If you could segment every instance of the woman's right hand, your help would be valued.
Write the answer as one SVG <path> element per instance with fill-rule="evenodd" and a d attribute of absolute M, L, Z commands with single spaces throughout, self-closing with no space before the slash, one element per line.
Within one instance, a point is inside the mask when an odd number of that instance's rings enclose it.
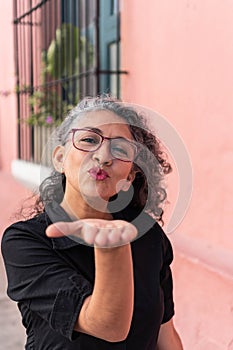
<path fill-rule="evenodd" d="M 134 225 L 123 220 L 114 220 L 92 219 L 82 219 L 72 222 L 57 222 L 49 226 L 46 230 L 46 235 L 51 238 L 55 238 L 64 236 L 72 236 L 82 240 L 88 245 L 93 245 L 100 248 L 110 248 L 119 246 L 127 244 L 133 240 L 137 237 L 137 230 Z"/>

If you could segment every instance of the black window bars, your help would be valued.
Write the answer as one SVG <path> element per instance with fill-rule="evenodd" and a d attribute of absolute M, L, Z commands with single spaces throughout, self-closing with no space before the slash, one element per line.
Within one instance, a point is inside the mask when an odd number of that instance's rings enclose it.
<path fill-rule="evenodd" d="M 102 92 L 109 92 L 120 98 L 120 75 L 127 72 L 120 70 L 119 54 L 120 46 L 119 1 L 114 1 L 114 15 L 103 10 L 112 1 L 106 0 L 13 0 L 14 8 L 15 65 L 16 69 L 17 85 L 16 89 L 18 112 L 18 158 L 30 162 L 40 163 L 43 148 L 49 136 L 53 130 L 61 121 L 68 111 L 84 96 L 93 96 Z M 109 22 L 108 15 L 116 22 L 115 38 L 109 42 L 102 40 L 105 29 L 105 22 Z M 109 47 L 109 51 L 104 50 L 104 45 Z"/>

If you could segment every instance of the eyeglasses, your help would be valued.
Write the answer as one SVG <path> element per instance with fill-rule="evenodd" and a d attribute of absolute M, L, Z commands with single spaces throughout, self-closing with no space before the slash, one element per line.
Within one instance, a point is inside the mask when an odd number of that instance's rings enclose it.
<path fill-rule="evenodd" d="M 69 132 L 72 133 L 72 139 L 73 145 L 76 149 L 87 152 L 94 152 L 100 148 L 104 140 L 108 140 L 110 143 L 110 152 L 113 158 L 126 162 L 132 162 L 135 158 L 137 154 L 137 145 L 132 141 L 126 139 L 122 137 L 110 138 L 102 135 L 95 131 L 88 129 L 73 129 Z"/>

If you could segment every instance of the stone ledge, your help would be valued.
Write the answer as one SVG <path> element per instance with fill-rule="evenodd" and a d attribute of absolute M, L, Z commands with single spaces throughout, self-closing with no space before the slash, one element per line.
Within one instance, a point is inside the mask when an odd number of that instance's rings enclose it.
<path fill-rule="evenodd" d="M 211 242 L 203 239 L 191 237 L 184 233 L 177 232 L 168 236 L 176 250 L 177 249 L 178 253 L 182 255 L 189 260 L 194 263 L 203 265 L 209 270 L 220 275 L 229 279 L 233 279 L 233 253 L 225 248 L 218 245 L 215 245 Z"/>
<path fill-rule="evenodd" d="M 42 165 L 29 162 L 22 160 L 16 159 L 18 160 L 13 160 L 11 164 L 11 171 L 12 175 L 26 187 L 30 189 L 33 189 L 38 188 L 42 180 L 49 175 L 50 171 L 50 169 Z"/>

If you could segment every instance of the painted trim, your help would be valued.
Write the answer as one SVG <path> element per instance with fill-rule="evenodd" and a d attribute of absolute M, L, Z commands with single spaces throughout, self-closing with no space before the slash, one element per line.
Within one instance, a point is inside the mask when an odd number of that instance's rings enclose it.
<path fill-rule="evenodd" d="M 18 160 L 13 160 L 11 164 L 11 172 L 13 176 L 25 186 L 30 189 L 33 189 L 38 188 L 43 179 L 49 175 L 50 173 L 50 169 L 44 166 L 43 166 L 22 160 L 16 159 Z"/>
<path fill-rule="evenodd" d="M 202 265 L 209 270 L 220 275 L 229 279 L 233 279 L 233 256 L 232 251 L 226 249 L 226 248 L 216 244 L 214 244 L 209 241 L 188 236 L 188 235 L 180 232 L 176 232 L 169 235 L 168 236 L 175 250 L 177 250 L 177 253 L 182 255 L 193 263 Z"/>

